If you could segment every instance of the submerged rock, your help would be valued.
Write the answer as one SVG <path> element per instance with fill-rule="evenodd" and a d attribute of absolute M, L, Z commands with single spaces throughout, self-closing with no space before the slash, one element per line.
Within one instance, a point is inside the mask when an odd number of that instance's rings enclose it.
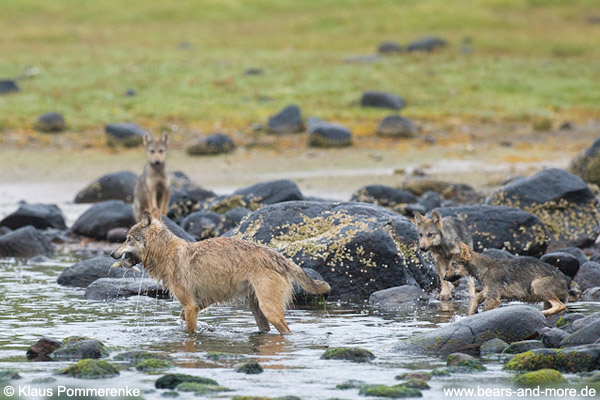
<path fill-rule="evenodd" d="M 53 360 L 64 360 L 87 359 L 95 359 L 107 357 L 108 353 L 103 343 L 98 340 L 82 337 L 70 337 L 63 340 L 61 347 L 55 350 L 50 356 Z"/>
<path fill-rule="evenodd" d="M 138 175 L 129 171 L 121 171 L 113 173 L 107 174 L 92 182 L 76 194 L 74 201 L 76 203 L 95 203 L 110 200 L 121 200 L 128 203 L 132 203 L 133 199 L 135 186 L 138 179 Z"/>
<path fill-rule="evenodd" d="M 53 360 L 48 356 L 57 349 L 62 346 L 62 343 L 56 340 L 49 338 L 42 338 L 29 348 L 26 353 L 27 359 L 33 361 L 49 361 Z"/>
<path fill-rule="evenodd" d="M 459 353 L 453 353 L 447 356 L 447 366 L 450 367 L 452 372 L 466 372 L 485 371 L 487 368 L 479 361 L 472 356 L 467 354 Z"/>
<path fill-rule="evenodd" d="M 0 235 L 0 257 L 30 258 L 39 255 L 51 255 L 54 251 L 52 244 L 45 235 L 31 226 L 25 226 L 13 231 Z"/>
<path fill-rule="evenodd" d="M 505 364 L 504 369 L 518 371 L 531 371 L 549 368 L 564 372 L 573 373 L 588 371 L 598 368 L 600 359 L 600 344 L 586 345 L 561 349 L 537 349 L 522 353 L 515 356 Z"/>
<path fill-rule="evenodd" d="M 76 263 L 71 266 L 64 269 L 56 280 L 59 285 L 75 287 L 86 287 L 93 282 L 101 278 L 120 278 L 124 276 L 126 271 L 123 267 L 111 268 L 116 260 L 107 255 L 101 255 L 85 260 Z"/>
<path fill-rule="evenodd" d="M 34 204 L 25 203 L 20 205 L 18 209 L 4 218 L 0 223 L 0 226 L 5 226 L 13 230 L 25 226 L 30 225 L 38 229 L 54 228 L 63 230 L 67 229 L 64 217 L 61 210 L 56 205 L 42 204 L 38 203 Z"/>
<path fill-rule="evenodd" d="M 210 385 L 194 382 L 184 382 L 180 384 L 176 387 L 178 392 L 193 392 L 197 396 L 204 394 L 215 392 L 221 392 L 230 391 L 230 389 L 217 385 Z"/>
<path fill-rule="evenodd" d="M 93 359 L 85 359 L 79 361 L 75 364 L 69 366 L 58 372 L 59 375 L 66 375 L 77 378 L 88 379 L 102 379 L 114 377 L 119 375 L 119 371 L 113 364 L 106 361 Z"/>
<path fill-rule="evenodd" d="M 135 224 L 135 219 L 132 206 L 116 199 L 95 204 L 88 209 L 76 220 L 71 229 L 74 233 L 100 240 L 106 239 L 107 234 L 110 229 L 124 227 L 129 228 Z"/>
<path fill-rule="evenodd" d="M 374 354 L 366 349 L 358 348 L 335 347 L 327 349 L 320 359 L 329 360 L 342 360 L 355 362 L 360 363 L 370 362 L 376 358 Z"/>
<path fill-rule="evenodd" d="M 453 323 L 407 340 L 398 347 L 397 351 L 412 351 L 445 355 L 456 352 L 465 351 L 479 347 L 483 343 L 495 337 L 509 343 L 527 339 L 546 326 L 546 319 L 540 311 L 532 306 L 522 305 L 514 305 L 495 309 L 463 318 Z"/>
<path fill-rule="evenodd" d="M 240 373 L 251 374 L 259 374 L 263 372 L 263 368 L 262 367 L 258 362 L 254 361 L 249 361 L 235 368 L 236 372 Z"/>
<path fill-rule="evenodd" d="M 215 380 L 207 378 L 196 376 L 184 374 L 176 373 L 178 374 L 167 374 L 159 378 L 155 383 L 155 387 L 158 389 L 174 389 L 180 384 L 184 382 L 193 382 L 208 385 L 213 385 L 218 386 L 218 384 Z"/>
<path fill-rule="evenodd" d="M 146 373 L 158 373 L 162 372 L 171 368 L 171 364 L 167 361 L 162 359 L 154 359 L 148 358 L 150 359 L 145 359 L 139 362 L 136 366 L 136 370 Z"/>
<path fill-rule="evenodd" d="M 408 219 L 383 208 L 371 204 L 303 201 L 299 202 L 288 202 L 266 206 L 246 217 L 239 226 L 227 235 L 255 242 L 274 248 L 293 260 L 302 267 L 314 269 L 332 286 L 331 298 L 362 300 L 366 299 L 375 291 L 406 284 L 415 285 L 427 290 L 437 285 L 437 279 L 431 263 L 418 249 L 418 234 L 416 228 Z"/>
<path fill-rule="evenodd" d="M 591 189 L 578 177 L 564 170 L 552 168 L 540 172 L 529 178 L 523 178 L 517 179 L 502 187 L 489 196 L 485 203 L 492 205 L 501 205 L 519 208 L 538 216 L 545 226 L 553 242 L 552 248 L 571 246 L 581 247 L 594 243 L 600 232 L 600 213 L 598 209 L 599 203 Z"/>
<path fill-rule="evenodd" d="M 389 386 L 383 385 L 365 385 L 359 388 L 359 394 L 365 396 L 395 398 L 418 397 L 422 397 L 422 392 L 418 389 L 409 387 L 402 384 L 400 385 Z"/>
<path fill-rule="evenodd" d="M 535 371 L 529 372 L 519 375 L 515 376 L 515 381 L 519 384 L 529 386 L 533 386 L 548 385 L 566 382 L 566 381 L 560 372 L 556 370 L 552 369 L 543 369 Z"/>
<path fill-rule="evenodd" d="M 421 289 L 418 287 L 410 285 L 403 285 L 382 290 L 372 293 L 369 299 L 369 304 L 375 307 L 389 311 L 397 311 L 407 307 L 413 307 L 428 302 L 428 295 Z"/>
<path fill-rule="evenodd" d="M 94 281 L 88 285 L 85 291 L 84 297 L 89 300 L 104 301 L 140 295 L 155 298 L 166 299 L 171 297 L 167 289 L 153 279 L 147 278 L 101 278 Z"/>

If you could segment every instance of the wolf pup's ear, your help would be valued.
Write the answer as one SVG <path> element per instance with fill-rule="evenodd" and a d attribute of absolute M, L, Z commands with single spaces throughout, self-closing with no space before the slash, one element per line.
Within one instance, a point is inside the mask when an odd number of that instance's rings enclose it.
<path fill-rule="evenodd" d="M 465 261 L 467 261 L 467 262 L 471 260 L 471 250 L 466 244 L 461 242 L 460 244 L 459 242 L 460 250 L 460 258 Z"/>
<path fill-rule="evenodd" d="M 438 211 L 433 211 L 432 213 L 432 217 L 431 219 L 434 224 L 440 229 L 442 229 L 442 218 Z"/>
<path fill-rule="evenodd" d="M 162 219 L 162 215 L 159 209 L 155 207 L 152 211 L 151 216 L 156 219 L 160 220 Z"/>
<path fill-rule="evenodd" d="M 143 136 L 143 145 L 146 146 L 150 143 L 152 142 L 152 137 L 148 134 L 150 133 L 145 132 Z"/>
<path fill-rule="evenodd" d="M 425 218 L 422 214 L 417 211 L 415 211 L 413 216 L 414 218 L 415 224 L 418 226 L 423 223 L 423 222 Z"/>
<path fill-rule="evenodd" d="M 144 211 L 141 222 L 142 223 L 142 227 L 147 227 L 151 224 L 152 220 L 152 216 L 149 211 Z"/>
<path fill-rule="evenodd" d="M 168 145 L 169 139 L 169 134 L 168 136 L 167 132 L 163 132 L 161 137 L 161 141 L 166 145 Z"/>

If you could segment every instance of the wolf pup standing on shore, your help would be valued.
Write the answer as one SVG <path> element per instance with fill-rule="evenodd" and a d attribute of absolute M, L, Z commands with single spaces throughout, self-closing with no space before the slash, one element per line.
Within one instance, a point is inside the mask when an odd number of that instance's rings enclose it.
<path fill-rule="evenodd" d="M 330 292 L 330 286 L 325 282 L 310 279 L 298 265 L 272 249 L 235 238 L 220 237 L 193 243 L 180 239 L 170 232 L 162 222 L 160 211 L 155 208 L 152 213 L 144 212 L 141 221 L 132 227 L 125 242 L 110 255 L 122 260 L 122 266 L 129 267 L 142 262 L 149 276 L 161 281 L 183 306 L 187 330 L 193 332 L 196 328 L 198 312 L 216 303 L 221 303 L 249 296 L 251 310 L 261 333 L 270 331 L 269 322 L 282 334 L 291 333 L 284 316 L 284 310 L 291 301 L 293 292 L 292 281 L 298 282 L 307 293 L 314 294 L 326 294 Z"/>
<path fill-rule="evenodd" d="M 134 210 L 136 221 L 141 221 L 144 211 L 151 211 L 157 207 L 165 216 L 167 213 L 170 195 L 169 186 L 170 184 L 165 165 L 168 147 L 168 135 L 164 132 L 160 140 L 153 139 L 148 133 L 145 133 L 143 139 L 146 150 L 148 161 L 145 166 L 143 174 L 139 178 L 136 184 L 134 192 Z"/>
<path fill-rule="evenodd" d="M 458 252 L 460 243 L 466 243 L 471 249 L 473 245 L 472 237 L 465 224 L 462 220 L 454 217 L 443 217 L 435 210 L 430 219 L 415 211 L 414 219 L 418 229 L 419 235 L 419 246 L 422 252 L 431 251 L 438 276 L 440 280 L 441 290 L 438 296 L 439 300 L 446 301 L 452 299 L 453 285 L 443 279 L 445 275 L 452 257 L 454 253 Z M 475 295 L 475 283 L 473 278 L 469 275 L 468 280 L 468 289 L 470 298 L 473 299 Z"/>
<path fill-rule="evenodd" d="M 531 257 L 519 257 L 512 259 L 496 259 L 474 252 L 465 244 L 461 242 L 459 252 L 455 254 L 451 261 L 449 269 L 444 278 L 449 281 L 460 279 L 460 277 L 470 275 L 475 277 L 483 284 L 483 290 L 475 296 L 475 301 L 470 304 L 469 315 L 475 314 L 480 303 L 485 301 L 484 310 L 490 310 L 498 307 L 502 300 L 513 300 L 534 303 L 544 301 L 543 315 L 550 315 L 558 313 L 566 309 L 565 303 L 569 297 L 577 298 L 580 293 L 579 286 L 555 267 Z"/>

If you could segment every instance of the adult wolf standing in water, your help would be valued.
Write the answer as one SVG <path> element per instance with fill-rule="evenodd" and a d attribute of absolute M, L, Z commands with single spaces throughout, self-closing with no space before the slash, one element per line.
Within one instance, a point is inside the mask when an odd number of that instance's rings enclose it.
<path fill-rule="evenodd" d="M 146 132 L 143 138 L 148 161 L 145 166 L 143 174 L 139 177 L 134 190 L 134 210 L 136 221 L 141 221 L 144 211 L 151 211 L 155 208 L 158 208 L 162 214 L 166 215 L 168 209 L 170 193 L 169 189 L 170 181 L 166 171 L 166 160 L 168 148 L 168 135 L 164 132 L 159 140 L 154 139 Z"/>

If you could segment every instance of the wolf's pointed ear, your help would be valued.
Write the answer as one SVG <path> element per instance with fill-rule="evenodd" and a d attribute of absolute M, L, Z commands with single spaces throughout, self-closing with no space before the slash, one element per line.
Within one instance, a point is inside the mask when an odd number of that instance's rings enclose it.
<path fill-rule="evenodd" d="M 167 132 L 163 132 L 161 137 L 161 141 L 166 145 L 168 145 L 169 139 L 169 134 L 168 136 Z"/>
<path fill-rule="evenodd" d="M 460 258 L 465 261 L 467 261 L 467 262 L 471 260 L 471 249 L 464 243 L 460 242 L 459 244 L 460 250 Z"/>
<path fill-rule="evenodd" d="M 152 211 L 151 214 L 152 217 L 156 219 L 160 220 L 162 219 L 162 215 L 159 209 L 155 207 Z"/>
<path fill-rule="evenodd" d="M 145 132 L 143 136 L 143 145 L 146 146 L 150 143 L 152 142 L 152 138 L 149 134 L 148 132 Z"/>
<path fill-rule="evenodd" d="M 149 211 L 144 211 L 141 222 L 143 228 L 147 227 L 151 224 L 152 220 L 152 216 Z"/>
<path fill-rule="evenodd" d="M 431 219 L 434 224 L 441 230 L 442 228 L 442 218 L 438 211 L 433 211 L 432 213 L 432 217 Z"/>
<path fill-rule="evenodd" d="M 416 211 L 414 213 L 414 220 L 416 225 L 418 226 L 423 223 L 423 222 L 425 218 L 420 212 Z"/>

